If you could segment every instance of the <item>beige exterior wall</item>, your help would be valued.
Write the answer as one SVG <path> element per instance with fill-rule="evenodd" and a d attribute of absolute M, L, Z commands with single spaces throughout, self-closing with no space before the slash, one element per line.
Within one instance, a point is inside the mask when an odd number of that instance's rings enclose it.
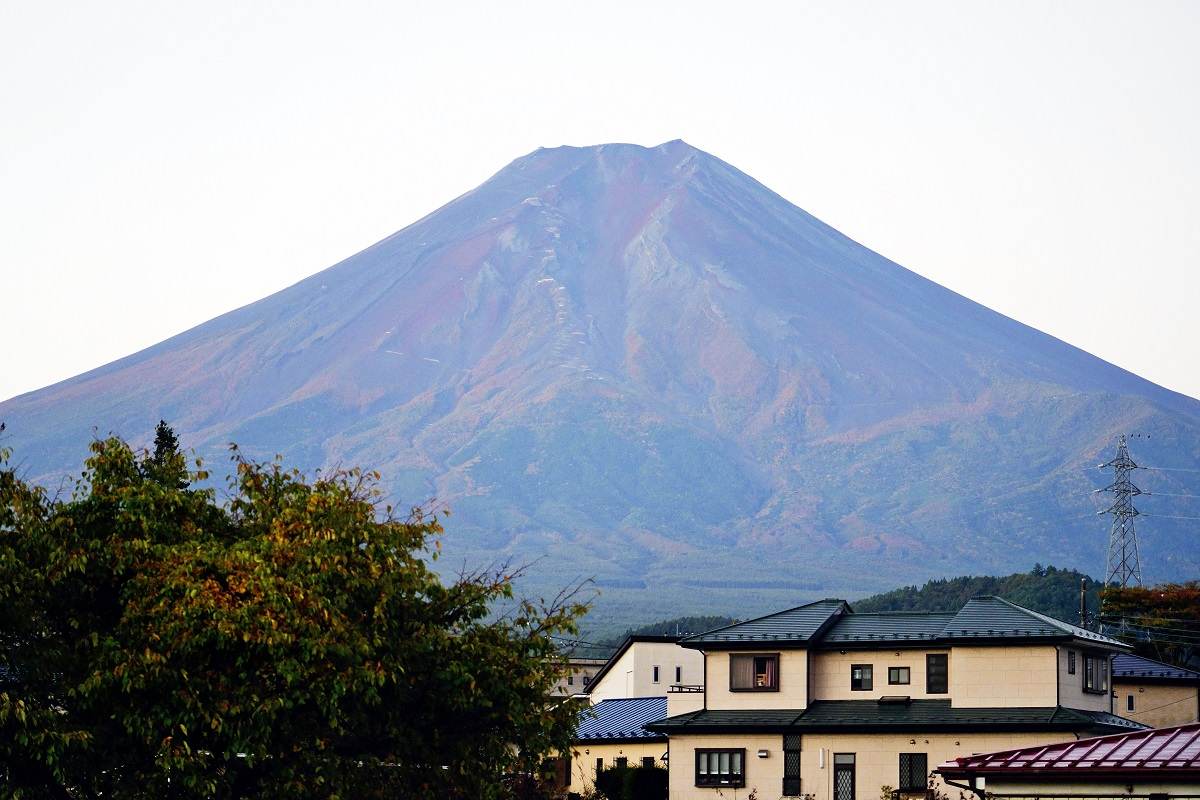
<path fill-rule="evenodd" d="M 670 717 L 703 709 L 705 695 L 701 692 L 669 692 L 667 696 L 667 716 Z"/>
<path fill-rule="evenodd" d="M 1155 793 L 1165 793 L 1171 795 L 1200 795 L 1200 778 L 1187 782 L 1140 782 L 1135 780 L 1132 785 L 1125 779 L 1107 783 L 1083 781 L 1079 782 L 1020 780 L 1004 776 L 988 778 L 986 787 L 988 791 L 1003 794 L 1037 795 L 1056 794 L 1106 795 L 1112 797 L 1120 797 L 1127 794 L 1144 795 Z M 1153 777 L 1148 773 L 1147 779 Z"/>
<path fill-rule="evenodd" d="M 625 744 L 609 743 L 577 745 L 572 751 L 570 791 L 575 792 L 589 791 L 593 788 L 596 770 L 596 759 L 603 759 L 605 768 L 610 768 L 616 765 L 617 757 L 627 757 L 629 766 L 639 766 L 645 756 L 655 758 L 655 766 L 666 767 L 666 763 L 661 760 L 662 755 L 667 752 L 668 746 L 666 742 L 635 742 Z"/>
<path fill-rule="evenodd" d="M 949 672 L 950 698 L 954 707 L 998 707 L 1053 706 L 1058 703 L 1058 672 L 1056 647 L 1043 646 L 985 647 L 956 646 L 950 649 Z"/>
<path fill-rule="evenodd" d="M 948 699 L 949 695 L 944 693 L 932 695 L 926 694 L 926 654 L 931 653 L 950 653 L 947 649 L 925 650 L 890 650 L 848 651 L 844 654 L 834 651 L 821 651 L 812 653 L 813 700 L 868 700 L 887 695 L 900 695 L 921 698 Z M 856 664 L 871 664 L 873 668 L 873 689 L 869 691 L 851 691 L 851 666 Z M 906 685 L 888 685 L 888 667 L 908 667 L 910 671 L 910 683 Z"/>
<path fill-rule="evenodd" d="M 1114 713 L 1156 728 L 1186 724 L 1200 721 L 1200 687 L 1159 684 L 1141 684 L 1122 681 L 1114 683 L 1114 690 L 1117 696 L 1114 701 Z M 1128 698 L 1131 694 L 1134 699 L 1134 710 L 1128 710 Z"/>
<path fill-rule="evenodd" d="M 1102 694 L 1088 693 L 1083 690 L 1084 672 L 1084 650 L 1078 647 L 1060 646 L 1058 650 L 1058 680 L 1059 704 L 1066 707 L 1099 711 L 1108 711 L 1112 710 L 1110 693 L 1106 692 Z M 1069 674 L 1069 652 L 1075 652 L 1076 666 L 1075 674 Z M 1111 655 L 1110 658 L 1110 675 L 1111 673 Z"/>
<path fill-rule="evenodd" d="M 801 743 L 801 792 L 818 800 L 832 800 L 832 753 L 855 753 L 856 800 L 878 800 L 882 785 L 897 787 L 899 780 L 899 753 L 926 753 L 930 771 L 954 756 L 1074 740 L 1071 733 L 1049 733 L 1043 732 L 1003 734 L 975 733 L 947 734 L 804 734 Z M 670 744 L 670 800 L 743 800 L 756 788 L 759 800 L 773 800 L 781 796 L 783 772 L 782 734 L 758 735 L 720 735 L 672 736 Z M 703 748 L 744 748 L 746 752 L 746 786 L 742 789 L 695 787 L 695 750 Z M 766 759 L 756 756 L 759 748 L 769 751 Z"/>
<path fill-rule="evenodd" d="M 730 651 L 707 652 L 707 681 L 706 690 L 707 708 L 713 710 L 744 709 L 801 709 L 807 707 L 807 659 L 805 650 L 774 651 L 766 649 L 759 651 L 738 651 L 738 654 L 764 654 L 779 653 L 779 691 L 752 691 L 734 692 L 730 690 Z"/>
<path fill-rule="evenodd" d="M 588 694 L 594 703 L 606 699 L 637 697 L 665 696 L 670 685 L 675 683 L 675 669 L 679 666 L 681 675 L 680 684 L 703 685 L 703 654 L 699 651 L 681 647 L 673 643 L 647 642 L 634 642 Z M 653 682 L 653 666 L 659 666 L 659 681 Z"/>
<path fill-rule="evenodd" d="M 746 734 L 742 735 L 718 735 L 672 736 L 670 741 L 669 782 L 669 800 L 745 800 L 755 788 L 760 800 L 777 798 L 782 787 L 783 768 L 782 747 L 782 736 L 777 734 Z M 695 787 L 696 750 L 709 748 L 745 748 L 745 788 Z M 756 753 L 760 748 L 768 751 L 768 758 L 759 758 Z"/>

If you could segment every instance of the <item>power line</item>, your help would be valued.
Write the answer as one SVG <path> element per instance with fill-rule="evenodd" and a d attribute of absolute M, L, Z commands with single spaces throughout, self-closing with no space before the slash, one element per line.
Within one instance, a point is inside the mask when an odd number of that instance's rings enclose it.
<path fill-rule="evenodd" d="M 1145 516 L 1163 519 L 1200 520 L 1200 516 L 1170 515 L 1147 513 L 1139 513 L 1140 516 Z"/>

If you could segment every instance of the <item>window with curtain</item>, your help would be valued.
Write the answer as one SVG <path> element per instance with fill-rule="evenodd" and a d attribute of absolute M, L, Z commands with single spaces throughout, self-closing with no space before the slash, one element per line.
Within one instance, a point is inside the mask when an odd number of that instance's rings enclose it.
<path fill-rule="evenodd" d="M 779 654 L 731 654 L 730 659 L 730 689 L 734 691 L 777 691 L 779 686 Z"/>
<path fill-rule="evenodd" d="M 1108 692 L 1109 680 L 1108 670 L 1109 662 L 1107 655 L 1092 654 L 1084 653 L 1084 692 L 1102 694 Z"/>
<path fill-rule="evenodd" d="M 851 666 L 851 691 L 869 691 L 873 689 L 873 665 L 867 664 L 855 664 Z"/>
<path fill-rule="evenodd" d="M 905 685 L 910 684 L 910 667 L 888 667 L 888 681 L 889 685 Z"/>
<path fill-rule="evenodd" d="M 696 754 L 696 765 L 695 786 L 743 787 L 745 783 L 744 768 L 745 749 L 697 749 Z"/>

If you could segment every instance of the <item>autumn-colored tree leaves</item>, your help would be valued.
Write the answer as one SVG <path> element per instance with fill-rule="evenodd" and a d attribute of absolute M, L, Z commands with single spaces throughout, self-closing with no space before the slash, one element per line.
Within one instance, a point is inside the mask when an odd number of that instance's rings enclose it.
<path fill-rule="evenodd" d="M 417 512 L 400 519 L 377 503 L 374 474 L 349 469 L 307 479 L 276 464 L 252 463 L 233 453 L 237 469 L 227 502 L 219 503 L 199 466 L 189 474 L 173 440 L 161 430 L 154 454 L 139 455 L 118 438 L 95 442 L 81 483 L 71 500 L 53 500 L 21 479 L 0 454 L 0 795 L 23 797 L 382 797 L 501 798 L 507 792 L 505 776 L 535 770 L 545 756 L 569 743 L 575 720 L 572 707 L 546 702 L 561 662 L 552 636 L 572 631 L 584 607 L 568 594 L 547 602 L 514 600 L 511 574 L 504 569 L 468 574 L 445 584 L 430 568 L 442 530 L 437 519 Z"/>

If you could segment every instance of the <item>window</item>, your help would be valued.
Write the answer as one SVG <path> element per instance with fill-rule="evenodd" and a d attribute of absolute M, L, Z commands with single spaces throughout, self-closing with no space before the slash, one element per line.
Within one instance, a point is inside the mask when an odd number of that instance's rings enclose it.
<path fill-rule="evenodd" d="M 628 757 L 616 757 L 615 760 L 615 767 L 619 769 L 625 769 L 628 765 Z"/>
<path fill-rule="evenodd" d="M 588 675 L 584 675 L 583 678 L 583 685 L 586 686 L 590 683 L 590 676 Z"/>
<path fill-rule="evenodd" d="M 873 665 L 867 664 L 855 664 L 851 666 L 851 691 L 869 691 L 873 689 Z"/>
<path fill-rule="evenodd" d="M 786 797 L 792 797 L 801 795 L 801 777 L 800 772 L 801 738 L 800 734 L 784 734 L 783 739 L 784 775 L 783 780 L 782 795 Z"/>
<path fill-rule="evenodd" d="M 1068 650 L 1067 655 L 1067 666 L 1068 674 L 1072 675 L 1076 674 L 1076 652 L 1072 650 Z"/>
<path fill-rule="evenodd" d="M 730 658 L 730 690 L 735 691 L 778 691 L 779 686 L 778 675 L 779 654 L 754 655 L 732 654 Z"/>
<path fill-rule="evenodd" d="M 926 693 L 931 694 L 944 694 L 948 692 L 948 654 L 926 654 L 926 672 L 927 682 Z"/>
<path fill-rule="evenodd" d="M 682 667 L 677 665 L 675 668 L 675 683 L 678 684 L 682 683 Z"/>
<path fill-rule="evenodd" d="M 652 668 L 652 683 L 660 683 L 660 666 L 655 664 Z"/>
<path fill-rule="evenodd" d="M 1134 695 L 1130 694 L 1127 697 L 1127 711 L 1134 711 L 1135 709 Z"/>
<path fill-rule="evenodd" d="M 574 685 L 574 675 L 568 675 L 567 678 L 567 685 Z"/>
<path fill-rule="evenodd" d="M 927 788 L 928 769 L 926 753 L 900 753 L 899 758 L 899 788 L 901 792 L 925 792 Z"/>
<path fill-rule="evenodd" d="M 644 768 L 653 768 L 655 765 L 655 760 L 653 756 L 645 756 L 641 758 L 641 766 Z"/>
<path fill-rule="evenodd" d="M 598 777 L 603 770 L 604 761 L 603 758 L 596 758 L 595 763 L 595 772 Z"/>
<path fill-rule="evenodd" d="M 906 685 L 910 684 L 910 667 L 888 667 L 888 681 L 889 685 Z"/>
<path fill-rule="evenodd" d="M 1088 693 L 1103 694 L 1108 692 L 1108 658 L 1104 655 L 1096 655 L 1084 653 L 1084 673 L 1083 690 Z"/>
<path fill-rule="evenodd" d="M 741 787 L 745 786 L 744 765 L 744 749 L 697 749 L 696 754 L 696 765 L 695 786 Z"/>

